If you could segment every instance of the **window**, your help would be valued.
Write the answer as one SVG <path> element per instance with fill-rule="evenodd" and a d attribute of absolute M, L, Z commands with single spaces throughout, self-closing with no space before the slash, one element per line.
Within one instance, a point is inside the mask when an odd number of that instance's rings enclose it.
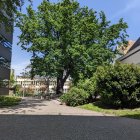
<path fill-rule="evenodd" d="M 1 56 L 0 57 L 0 66 L 10 69 L 10 61 L 8 61 L 8 60 Z"/>
<path fill-rule="evenodd" d="M 0 34 L 0 44 L 5 47 L 10 49 L 11 51 L 12 45 L 5 37 Z"/>
<path fill-rule="evenodd" d="M 9 80 L 5 79 L 4 80 L 0 80 L 0 88 L 5 87 L 7 87 L 8 89 L 9 85 Z"/>

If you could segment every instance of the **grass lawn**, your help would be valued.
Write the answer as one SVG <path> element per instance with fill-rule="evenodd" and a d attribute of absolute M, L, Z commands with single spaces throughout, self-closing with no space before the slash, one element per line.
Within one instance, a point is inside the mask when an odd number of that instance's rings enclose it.
<path fill-rule="evenodd" d="M 116 116 L 127 117 L 136 119 L 140 119 L 140 108 L 132 109 L 110 109 L 106 107 L 105 107 L 98 102 L 99 103 L 87 104 L 80 106 L 78 107 L 85 109 L 94 111 L 99 112 L 101 112 L 107 114 L 112 114 Z"/>
<path fill-rule="evenodd" d="M 21 100 L 21 98 L 14 97 L 6 96 L 0 96 L 0 107 L 6 107 L 11 106 L 18 105 Z"/>

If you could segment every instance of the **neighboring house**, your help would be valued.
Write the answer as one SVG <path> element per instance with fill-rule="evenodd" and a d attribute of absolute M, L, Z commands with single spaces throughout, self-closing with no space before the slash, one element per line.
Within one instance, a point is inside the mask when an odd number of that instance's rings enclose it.
<path fill-rule="evenodd" d="M 129 40 L 127 44 L 125 46 L 123 45 L 117 47 L 118 52 L 119 52 L 116 56 L 113 62 L 113 64 L 121 57 L 125 55 L 126 53 L 127 55 L 127 53 L 131 47 L 132 47 L 135 42 L 136 41 Z"/>
<path fill-rule="evenodd" d="M 122 62 L 123 63 L 133 64 L 137 64 L 140 65 L 140 37 L 129 49 L 126 54 L 119 58 L 118 61 Z"/>
<path fill-rule="evenodd" d="M 0 95 L 8 95 L 9 93 L 9 88 L 10 72 L 11 62 L 12 46 L 13 32 L 7 32 L 4 26 L 4 25 L 1 24 L 0 29 Z"/>
<path fill-rule="evenodd" d="M 127 54 L 131 47 L 134 45 L 135 41 L 129 40 L 126 46 L 119 47 L 118 50 L 120 53 L 120 54 L 124 55 Z"/>
<path fill-rule="evenodd" d="M 33 78 L 35 79 L 25 78 L 21 76 L 17 76 L 16 79 L 16 84 L 18 85 L 22 85 L 20 86 L 24 89 L 25 87 L 25 89 L 29 88 L 33 90 L 35 94 L 37 92 L 42 92 L 44 89 L 47 90 L 49 84 L 49 93 L 55 93 L 56 83 L 56 79 L 50 79 L 47 81 L 43 78 L 38 77 L 36 78 L 37 77 Z M 64 93 L 68 92 L 68 91 L 70 87 L 71 81 L 69 79 L 65 82 L 64 87 L 64 91 L 63 91 Z M 48 85 L 47 83 L 48 81 Z"/>
<path fill-rule="evenodd" d="M 40 92 L 41 89 L 46 88 L 45 80 L 42 78 L 33 78 L 35 79 L 27 78 L 28 77 L 24 78 L 23 76 L 17 76 L 15 80 L 16 84 L 21 86 L 23 89 L 29 89 L 33 91 L 35 93 L 36 92 Z"/>

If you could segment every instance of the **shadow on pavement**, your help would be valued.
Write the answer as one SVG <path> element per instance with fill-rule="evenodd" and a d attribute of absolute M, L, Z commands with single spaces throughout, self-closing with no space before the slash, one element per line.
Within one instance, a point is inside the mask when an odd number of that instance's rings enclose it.
<path fill-rule="evenodd" d="M 35 99 L 29 98 L 27 99 L 22 99 L 21 103 L 18 105 L 6 108 L 7 109 L 3 108 L 0 108 L 2 110 L 1 113 L 18 113 L 16 114 L 21 113 L 25 114 L 25 109 L 29 109 L 27 108 L 31 109 L 28 111 L 32 112 L 36 112 L 33 110 L 38 110 L 39 108 L 37 107 L 46 106 L 48 105 L 44 104 L 44 100 L 39 99 Z"/>
<path fill-rule="evenodd" d="M 94 116 L 72 116 L 50 115 L 52 116 L 46 115 L 0 115 L 0 140 L 139 140 L 140 138 L 140 121 L 138 120 L 120 117 Z"/>

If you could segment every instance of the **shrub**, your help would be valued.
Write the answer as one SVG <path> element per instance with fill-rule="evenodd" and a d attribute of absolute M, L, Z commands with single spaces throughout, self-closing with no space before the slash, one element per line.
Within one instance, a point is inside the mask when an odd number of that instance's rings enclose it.
<path fill-rule="evenodd" d="M 16 85 L 15 84 L 14 89 L 15 94 L 21 92 L 21 87 L 22 89 L 21 85 Z"/>
<path fill-rule="evenodd" d="M 14 97 L 6 96 L 0 96 L 0 107 L 6 106 L 10 106 L 19 104 L 19 103 L 21 100 L 21 98 Z"/>
<path fill-rule="evenodd" d="M 89 79 L 85 79 L 87 80 L 83 80 L 79 81 L 76 87 L 80 89 L 81 89 L 85 90 L 88 94 L 92 94 L 93 92 L 94 87 L 92 81 Z"/>
<path fill-rule="evenodd" d="M 82 89 L 79 89 L 75 87 L 72 87 L 68 93 L 64 94 L 60 97 L 60 100 L 65 103 L 67 104 L 65 105 L 72 106 L 76 106 L 86 104 L 88 102 L 89 94 Z"/>
<path fill-rule="evenodd" d="M 140 103 L 140 95 L 139 97 L 140 89 L 140 69 L 138 66 L 134 65 L 117 63 L 114 66 L 112 65 L 98 68 L 95 74 L 96 84 L 96 88 L 99 92 L 101 97 L 101 101 L 105 104 L 110 105 L 114 107 L 134 107 L 139 105 Z"/>
<path fill-rule="evenodd" d="M 90 79 L 88 79 L 80 81 L 79 82 L 76 87 L 80 88 L 81 89 L 82 89 L 89 94 L 89 102 L 92 102 L 95 98 L 96 100 L 96 98 L 98 95 L 98 93 L 95 88 L 95 78 L 93 77 Z"/>

